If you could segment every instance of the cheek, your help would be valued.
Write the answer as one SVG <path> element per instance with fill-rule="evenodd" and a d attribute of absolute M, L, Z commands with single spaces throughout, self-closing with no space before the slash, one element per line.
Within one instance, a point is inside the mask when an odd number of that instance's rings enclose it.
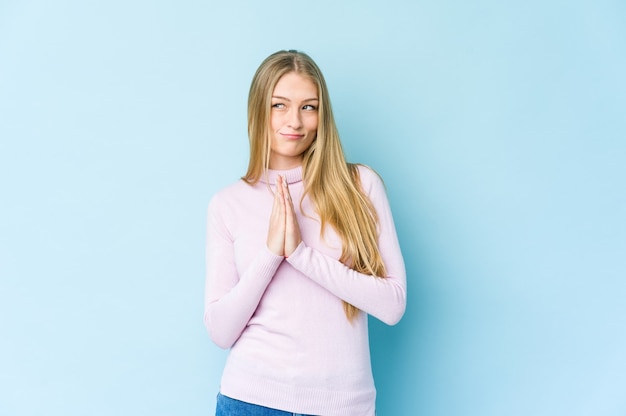
<path fill-rule="evenodd" d="M 273 112 L 270 116 L 270 124 L 271 130 L 276 131 L 280 126 L 279 117 L 274 113 Z"/>
<path fill-rule="evenodd" d="M 318 117 L 316 114 L 315 116 L 311 116 L 307 121 L 307 129 L 311 131 L 316 131 L 318 127 Z"/>

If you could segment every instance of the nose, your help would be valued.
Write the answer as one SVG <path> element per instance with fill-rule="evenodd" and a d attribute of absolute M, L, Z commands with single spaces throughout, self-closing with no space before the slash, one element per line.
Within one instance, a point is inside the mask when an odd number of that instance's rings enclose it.
<path fill-rule="evenodd" d="M 289 127 L 295 130 L 300 129 L 302 126 L 302 122 L 301 115 L 299 109 L 300 108 L 295 107 L 290 110 L 288 118 L 288 127 Z"/>

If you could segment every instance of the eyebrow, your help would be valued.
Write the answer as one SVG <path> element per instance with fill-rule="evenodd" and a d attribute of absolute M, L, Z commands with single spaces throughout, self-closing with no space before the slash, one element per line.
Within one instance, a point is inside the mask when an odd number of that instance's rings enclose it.
<path fill-rule="evenodd" d="M 283 100 L 288 101 L 290 102 L 291 100 L 285 97 L 279 96 L 272 96 L 273 99 L 279 99 Z M 303 102 L 314 101 L 319 101 L 319 99 L 317 98 L 309 98 L 304 100 L 303 101 Z"/>

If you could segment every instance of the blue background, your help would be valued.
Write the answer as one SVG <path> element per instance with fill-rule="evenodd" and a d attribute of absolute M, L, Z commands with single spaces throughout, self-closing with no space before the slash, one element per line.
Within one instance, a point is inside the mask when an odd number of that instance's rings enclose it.
<path fill-rule="evenodd" d="M 409 286 L 407 314 L 395 328 L 371 321 L 372 360 L 379 394 L 379 415 L 626 415 L 626 142 L 626 4 L 621 1 L 489 1 L 281 2 L 2 0 L 0 8 L 0 415 L 210 415 L 226 354 L 211 343 L 202 324 L 205 212 L 210 195 L 243 174 L 247 165 L 246 102 L 250 79 L 263 58 L 278 49 L 295 48 L 308 52 L 325 72 L 347 156 L 376 168 L 386 181 L 407 265 Z"/>

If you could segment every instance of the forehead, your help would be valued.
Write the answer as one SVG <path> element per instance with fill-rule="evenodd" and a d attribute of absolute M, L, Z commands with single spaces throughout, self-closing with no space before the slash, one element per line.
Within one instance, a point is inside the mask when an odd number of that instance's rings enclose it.
<path fill-rule="evenodd" d="M 289 98 L 291 96 L 297 97 L 304 96 L 307 98 L 318 98 L 318 90 L 316 85 L 310 77 L 294 72 L 289 72 L 280 78 L 274 88 L 273 95 L 278 95 Z"/>

